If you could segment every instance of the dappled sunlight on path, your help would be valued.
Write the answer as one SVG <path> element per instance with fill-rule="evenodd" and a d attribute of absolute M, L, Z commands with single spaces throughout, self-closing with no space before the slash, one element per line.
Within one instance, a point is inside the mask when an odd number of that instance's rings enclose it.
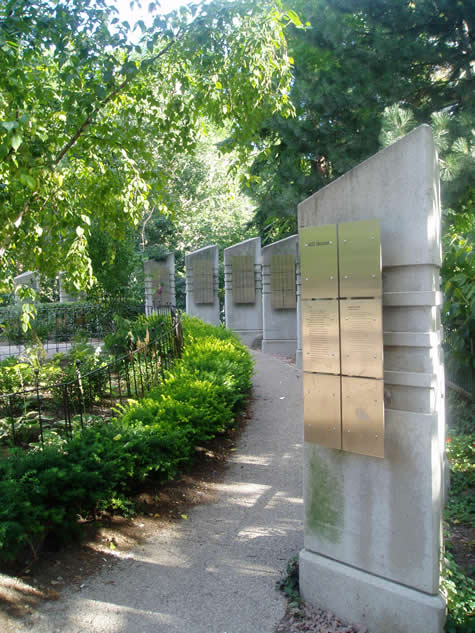
<path fill-rule="evenodd" d="M 284 613 L 285 601 L 275 589 L 275 584 L 288 559 L 303 546 L 303 506 L 301 494 L 302 448 L 301 400 L 299 370 L 282 360 L 256 352 L 256 371 L 250 420 L 229 463 L 223 482 L 213 484 L 217 494 L 216 503 L 194 507 L 185 520 L 159 531 L 145 543 L 121 557 L 111 570 L 102 571 L 85 583 L 83 589 L 66 591 L 59 600 L 45 604 L 22 628 L 16 626 L 15 633 L 30 631 L 36 633 L 162 633 L 271 633 Z"/>

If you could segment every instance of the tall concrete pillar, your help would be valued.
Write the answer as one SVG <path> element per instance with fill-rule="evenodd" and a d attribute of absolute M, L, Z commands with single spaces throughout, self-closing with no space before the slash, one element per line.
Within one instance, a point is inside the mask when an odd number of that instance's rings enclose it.
<path fill-rule="evenodd" d="M 379 220 L 381 230 L 384 363 L 384 458 L 379 458 L 337 450 L 306 441 L 304 463 L 305 547 L 300 556 L 300 585 L 304 599 L 329 609 L 348 621 L 366 626 L 373 633 L 442 633 L 446 606 L 439 591 L 445 438 L 443 365 L 441 355 L 439 271 L 441 260 L 438 162 L 430 128 L 423 126 L 358 166 L 299 205 L 299 228 L 365 220 Z M 354 412 L 365 424 L 363 408 Z"/>
<path fill-rule="evenodd" d="M 301 301 L 301 280 L 300 259 L 297 253 L 296 268 L 296 283 L 297 305 L 297 337 L 296 362 L 296 368 L 302 368 L 302 319 L 301 310 L 302 306 Z"/>
<path fill-rule="evenodd" d="M 262 286 L 261 243 L 260 238 L 252 238 L 227 248 L 224 251 L 225 301 L 225 319 L 226 327 L 234 330 L 245 344 L 251 346 L 261 346 L 262 336 Z"/>
<path fill-rule="evenodd" d="M 172 306 L 176 306 L 175 287 L 175 258 L 174 253 L 170 253 L 161 261 L 149 260 L 144 263 L 145 291 L 145 310 L 147 316 L 162 308 Z"/>
<path fill-rule="evenodd" d="M 186 314 L 197 317 L 206 322 L 216 325 L 220 325 L 220 312 L 218 291 L 219 289 L 219 255 L 218 246 L 214 245 L 202 248 L 185 256 L 186 278 Z"/>
<path fill-rule="evenodd" d="M 294 235 L 262 248 L 263 320 L 263 329 L 262 352 L 281 354 L 295 359 L 297 346 L 297 306 L 296 267 L 298 236 Z"/>

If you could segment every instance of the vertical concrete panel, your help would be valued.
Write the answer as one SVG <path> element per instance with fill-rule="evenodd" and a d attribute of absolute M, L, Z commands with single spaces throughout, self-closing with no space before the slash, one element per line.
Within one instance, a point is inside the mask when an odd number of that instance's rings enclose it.
<path fill-rule="evenodd" d="M 273 281 L 275 286 L 275 282 L 272 278 L 273 272 L 273 258 L 282 255 L 290 255 L 296 264 L 298 236 L 292 236 L 262 248 L 262 291 L 263 329 L 262 352 L 281 354 L 295 359 L 297 344 L 297 299 L 295 287 L 295 302 L 293 307 L 283 308 L 274 308 L 272 298 Z M 296 267 L 293 273 L 296 284 Z"/>
<path fill-rule="evenodd" d="M 260 346 L 263 332 L 262 309 L 262 269 L 261 246 L 260 238 L 252 238 L 225 249 L 224 254 L 225 296 L 225 323 L 227 328 L 234 330 L 245 344 L 252 346 Z M 254 257 L 254 282 L 255 298 L 252 303 L 236 303 L 233 297 L 232 261 L 235 256 Z"/>
<path fill-rule="evenodd" d="M 343 617 L 366 626 L 375 633 L 441 633 L 445 606 L 439 594 L 440 527 L 443 501 L 444 462 L 444 383 L 440 349 L 439 270 L 441 263 L 439 180 L 437 157 L 430 128 L 423 126 L 364 162 L 299 205 L 299 228 L 371 219 L 380 220 L 383 273 L 385 440 L 385 459 L 352 454 L 307 443 L 305 453 L 305 549 L 301 557 L 301 590 L 306 599 L 334 610 Z M 399 617 L 407 611 L 409 617 Z"/>
<path fill-rule="evenodd" d="M 174 253 L 170 253 L 161 261 L 150 260 L 144 263 L 145 291 L 145 311 L 148 316 L 161 307 L 172 306 L 176 306 L 175 285 L 175 258 Z"/>
<path fill-rule="evenodd" d="M 220 319 L 219 298 L 218 294 L 219 288 L 219 251 L 217 245 L 211 245 L 193 252 L 185 256 L 186 278 L 186 312 L 188 315 L 195 316 L 206 322 L 216 325 L 220 325 Z M 198 301 L 196 290 L 197 278 L 196 271 L 200 263 L 207 263 L 211 266 L 212 272 L 212 300 L 205 303 Z"/>

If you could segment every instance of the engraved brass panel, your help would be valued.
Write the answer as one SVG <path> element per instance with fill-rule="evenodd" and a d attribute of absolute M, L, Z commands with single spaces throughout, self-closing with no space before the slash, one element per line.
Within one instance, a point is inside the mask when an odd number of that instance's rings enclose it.
<path fill-rule="evenodd" d="M 337 225 L 325 225 L 325 226 L 301 228 L 299 236 L 302 295 L 304 299 L 320 298 L 338 298 L 338 262 L 337 239 Z"/>
<path fill-rule="evenodd" d="M 332 448 L 341 449 L 341 423 L 340 388 L 340 376 L 304 373 L 303 383 L 304 387 L 304 438 L 306 442 L 310 442 Z"/>
<path fill-rule="evenodd" d="M 210 259 L 198 258 L 193 261 L 192 268 L 193 290 L 193 295 L 195 304 L 210 304 L 214 303 L 214 286 L 213 263 Z"/>
<path fill-rule="evenodd" d="M 380 380 L 374 380 L 363 378 L 346 377 L 341 377 L 342 385 L 342 446 L 343 450 L 376 457 L 384 457 L 384 382 Z"/>
<path fill-rule="evenodd" d="M 345 375 L 378 378 L 383 378 L 383 342 L 382 319 L 382 299 L 373 299 L 345 300 L 341 299 L 340 304 L 341 346 L 341 373 Z"/>
<path fill-rule="evenodd" d="M 283 254 L 270 256 L 271 299 L 271 304 L 274 309 L 296 309 L 296 267 L 295 256 Z"/>
<path fill-rule="evenodd" d="M 303 353 L 303 370 L 335 374 L 340 374 L 340 352 L 338 306 L 338 300 L 319 300 L 313 301 L 303 300 L 302 305 L 302 331 Z"/>
<path fill-rule="evenodd" d="M 382 293 L 382 279 L 380 233 L 379 221 L 364 221 L 338 224 L 339 263 L 340 277 L 340 297 L 379 297 Z"/>
<path fill-rule="evenodd" d="M 255 281 L 255 258 L 252 255 L 248 256 L 232 256 L 232 291 L 233 303 L 238 304 L 250 304 L 255 303 L 256 298 Z"/>

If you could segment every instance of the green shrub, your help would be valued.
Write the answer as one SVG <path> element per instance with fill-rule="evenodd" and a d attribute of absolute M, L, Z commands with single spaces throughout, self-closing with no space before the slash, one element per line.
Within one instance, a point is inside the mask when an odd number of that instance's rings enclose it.
<path fill-rule="evenodd" d="M 184 322 L 185 348 L 183 356 L 170 371 L 165 372 L 165 379 L 139 402 L 130 402 L 121 415 L 106 424 L 97 424 L 80 429 L 67 441 L 52 433 L 44 450 L 38 449 L 25 453 L 15 449 L 9 458 L 0 462 L 0 559 L 13 559 L 23 556 L 28 549 L 36 555 L 45 537 L 50 534 L 62 541 L 77 534 L 77 518 L 89 516 L 98 510 L 110 507 L 130 511 L 129 496 L 147 477 L 153 476 L 160 479 L 172 479 L 193 457 L 196 444 L 211 438 L 231 425 L 237 410 L 242 404 L 250 385 L 252 362 L 248 353 L 234 335 L 221 328 L 206 325 L 195 319 L 185 318 Z M 137 331 L 145 332 L 154 320 L 141 319 Z M 74 354 L 90 356 L 83 347 L 78 347 Z"/>
<path fill-rule="evenodd" d="M 475 629 L 475 583 L 472 577 L 473 569 L 465 570 L 458 566 L 451 551 L 450 533 L 454 526 L 464 529 L 473 525 L 475 514 L 475 441 L 473 405 L 453 393 L 449 393 L 448 403 L 449 425 L 446 450 L 450 465 L 450 488 L 445 513 L 446 549 L 442 571 L 441 587 L 447 597 L 448 613 L 446 628 L 447 633 L 473 633 Z"/>
<path fill-rule="evenodd" d="M 156 338 L 171 328 L 172 324 L 170 315 L 164 315 L 157 314 L 147 317 L 141 314 L 134 322 L 119 316 L 114 317 L 115 328 L 114 332 L 107 335 L 104 339 L 104 346 L 107 351 L 116 355 L 125 355 L 129 350 L 129 340 L 131 337 L 134 343 L 139 339 L 144 342 L 148 332 L 149 339 L 152 337 L 153 330 Z"/>

